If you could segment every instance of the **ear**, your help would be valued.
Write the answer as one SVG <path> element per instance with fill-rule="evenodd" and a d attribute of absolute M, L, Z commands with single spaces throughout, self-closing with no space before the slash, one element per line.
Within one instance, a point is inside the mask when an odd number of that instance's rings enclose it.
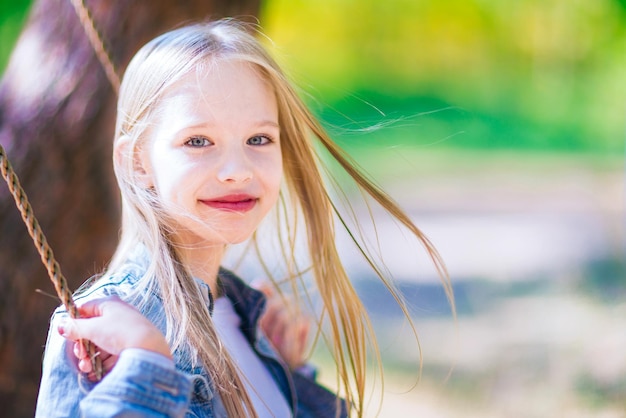
<path fill-rule="evenodd" d="M 128 160 L 132 158 L 132 170 L 128 175 L 136 180 L 139 186 L 145 189 L 154 187 L 154 183 L 152 177 L 152 172 L 147 151 L 142 147 L 133 147 L 131 138 L 127 135 L 123 135 L 116 140 L 114 144 L 114 155 L 115 165 L 125 171 L 128 166 Z"/>

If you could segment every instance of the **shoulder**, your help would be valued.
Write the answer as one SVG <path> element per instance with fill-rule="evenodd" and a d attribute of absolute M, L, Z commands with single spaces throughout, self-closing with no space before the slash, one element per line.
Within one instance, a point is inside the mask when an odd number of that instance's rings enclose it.
<path fill-rule="evenodd" d="M 330 417 L 335 417 L 348 418 L 348 409 L 346 401 L 338 396 L 337 394 L 318 383 L 313 379 L 294 371 L 291 376 L 293 381 L 297 399 L 297 418 Z"/>
<path fill-rule="evenodd" d="M 113 272 L 108 272 L 98 278 L 87 281 L 74 295 L 74 300 L 78 306 L 90 300 L 113 296 L 117 296 L 133 305 L 137 305 L 136 297 L 140 295 L 144 298 L 151 292 L 143 291 L 141 283 L 146 271 L 146 267 L 134 262 L 129 261 Z M 64 315 L 68 313 L 62 304 L 54 312 L 53 316 Z"/>

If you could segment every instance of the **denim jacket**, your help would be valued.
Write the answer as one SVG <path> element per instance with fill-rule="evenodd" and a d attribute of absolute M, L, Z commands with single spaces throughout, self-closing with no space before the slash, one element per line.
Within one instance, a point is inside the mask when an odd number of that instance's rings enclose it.
<path fill-rule="evenodd" d="M 158 361 L 141 350 L 127 350 L 123 352 L 114 369 L 99 383 L 93 383 L 77 370 L 75 357 L 71 352 L 73 343 L 60 336 L 57 330 L 58 322 L 68 314 L 61 306 L 53 313 L 44 356 L 42 377 L 37 404 L 36 417 L 108 417 L 112 416 L 133 417 L 197 417 L 216 418 L 225 416 L 219 397 L 214 390 L 208 372 L 201 366 L 192 367 L 191 357 L 187 350 L 181 349 L 174 352 L 175 369 L 166 362 Z M 334 394 L 316 383 L 312 377 L 296 371 L 290 371 L 274 350 L 258 326 L 258 320 L 265 307 L 265 298 L 263 294 L 248 286 L 229 270 L 220 269 L 219 278 L 225 295 L 230 298 L 237 313 L 241 319 L 241 330 L 253 349 L 267 368 L 290 405 L 294 417 L 302 418 L 321 417 L 335 417 L 338 409 L 341 417 L 347 417 L 346 404 Z M 118 294 L 123 300 L 131 291 L 147 267 L 147 258 L 139 252 L 130 258 L 122 273 L 99 281 L 86 292 L 76 299 L 79 304 L 91 299 Z M 158 294 L 148 294 L 149 302 L 142 313 L 164 332 L 166 327 L 162 301 Z M 198 281 L 198 285 L 210 296 L 209 288 L 204 282 Z"/>

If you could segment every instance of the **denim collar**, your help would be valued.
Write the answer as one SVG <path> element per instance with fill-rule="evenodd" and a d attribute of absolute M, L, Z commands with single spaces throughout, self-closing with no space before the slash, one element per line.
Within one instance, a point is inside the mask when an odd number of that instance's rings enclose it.
<path fill-rule="evenodd" d="M 266 299 L 263 293 L 249 286 L 240 278 L 232 272 L 224 268 L 220 268 L 218 275 L 218 285 L 221 289 L 221 293 L 230 299 L 236 312 L 241 319 L 241 330 L 249 341 L 255 341 L 257 337 L 256 332 L 257 323 L 265 307 Z"/>
<path fill-rule="evenodd" d="M 220 266 L 218 273 L 218 286 L 220 286 L 221 294 L 229 298 L 233 305 L 235 310 L 241 319 L 241 330 L 249 341 L 256 341 L 256 327 L 260 316 L 265 308 L 266 299 L 263 293 L 249 286 L 233 272 Z M 149 263 L 149 255 L 147 250 L 144 245 L 139 244 L 129 256 L 129 261 L 133 262 L 141 266 L 145 269 Z M 212 313 L 214 291 L 202 280 L 195 278 L 196 283 L 203 289 L 203 293 L 210 311 Z M 154 295 L 159 298 L 161 295 Z"/>

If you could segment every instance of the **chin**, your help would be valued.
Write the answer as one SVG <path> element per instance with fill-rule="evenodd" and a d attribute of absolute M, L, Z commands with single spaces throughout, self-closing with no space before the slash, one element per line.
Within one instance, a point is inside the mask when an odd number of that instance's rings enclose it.
<path fill-rule="evenodd" d="M 220 238 L 223 243 L 229 245 L 233 245 L 240 244 L 250 239 L 254 231 L 243 233 L 242 232 L 234 234 L 235 233 L 224 233 Z"/>
<path fill-rule="evenodd" d="M 250 239 L 252 235 L 253 234 L 247 234 L 249 235 L 235 237 L 229 240 L 228 240 L 227 244 L 232 245 L 240 244 Z"/>

